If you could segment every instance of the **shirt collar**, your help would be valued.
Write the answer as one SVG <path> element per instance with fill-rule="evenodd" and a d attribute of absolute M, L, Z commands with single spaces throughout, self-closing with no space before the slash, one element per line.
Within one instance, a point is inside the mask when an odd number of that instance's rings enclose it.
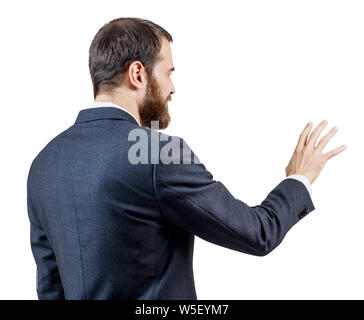
<path fill-rule="evenodd" d="M 88 108 L 92 108 L 107 107 L 114 107 L 122 110 L 126 112 L 130 115 L 135 119 L 139 126 L 141 126 L 139 122 L 135 117 L 134 115 L 129 112 L 129 111 L 122 107 L 114 103 L 110 102 L 95 102 L 88 107 Z"/>

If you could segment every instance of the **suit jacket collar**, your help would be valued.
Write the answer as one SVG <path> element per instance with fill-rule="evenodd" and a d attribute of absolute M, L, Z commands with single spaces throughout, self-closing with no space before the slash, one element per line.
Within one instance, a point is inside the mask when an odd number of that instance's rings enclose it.
<path fill-rule="evenodd" d="M 139 125 L 135 118 L 128 113 L 124 111 L 121 109 L 113 107 L 97 107 L 93 108 L 89 108 L 81 110 L 78 115 L 76 119 L 75 124 L 85 122 L 103 119 L 115 119 L 126 120 L 131 122 L 139 126 Z"/>

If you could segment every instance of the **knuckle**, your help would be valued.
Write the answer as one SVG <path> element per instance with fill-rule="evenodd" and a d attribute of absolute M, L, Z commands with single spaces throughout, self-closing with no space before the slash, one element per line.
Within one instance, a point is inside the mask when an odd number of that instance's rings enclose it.
<path fill-rule="evenodd" d="M 314 151 L 314 148 L 312 144 L 310 143 L 306 145 L 305 146 L 303 152 L 309 152 L 307 151 L 311 152 Z"/>

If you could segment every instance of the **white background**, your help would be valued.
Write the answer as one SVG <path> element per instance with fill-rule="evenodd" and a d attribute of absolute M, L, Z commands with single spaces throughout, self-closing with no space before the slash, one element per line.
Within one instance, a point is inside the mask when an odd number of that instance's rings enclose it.
<path fill-rule="evenodd" d="M 296 145 L 300 133 L 308 121 L 313 121 L 314 127 L 323 119 L 330 121 L 321 137 L 335 125 L 340 129 L 325 148 L 324 153 L 346 142 L 349 148 L 329 161 L 313 185 L 313 201 L 316 208 L 290 230 L 281 244 L 266 257 L 255 257 L 214 245 L 195 237 L 194 273 L 198 299 L 364 299 L 364 277 L 363 156 L 364 56 L 364 3 L 360 1 L 173 1 L 2 1 L 0 7 L 1 56 L 0 63 L 1 116 L 0 299 L 36 299 L 35 282 L 35 264 L 30 250 L 29 227 L 26 205 L 26 180 L 31 161 L 52 138 L 73 124 L 79 111 L 93 102 L 92 88 L 88 67 L 88 48 L 98 29 L 112 19 L 125 16 L 149 19 L 168 30 L 175 39 L 171 45 L 175 71 L 172 77 L 177 91 L 169 104 L 172 121 L 165 133 L 183 137 L 214 177 L 224 183 L 234 196 L 251 206 L 260 204 L 268 194 L 285 176 L 285 169 Z"/>

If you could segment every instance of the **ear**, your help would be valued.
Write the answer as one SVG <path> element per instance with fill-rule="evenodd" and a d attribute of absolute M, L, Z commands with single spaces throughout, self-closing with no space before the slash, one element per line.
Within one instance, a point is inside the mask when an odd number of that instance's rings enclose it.
<path fill-rule="evenodd" d="M 130 84 L 136 88 L 141 88 L 143 87 L 145 82 L 146 82 L 145 69 L 143 65 L 140 61 L 133 61 L 135 62 L 131 63 L 128 69 L 128 73 Z"/>

